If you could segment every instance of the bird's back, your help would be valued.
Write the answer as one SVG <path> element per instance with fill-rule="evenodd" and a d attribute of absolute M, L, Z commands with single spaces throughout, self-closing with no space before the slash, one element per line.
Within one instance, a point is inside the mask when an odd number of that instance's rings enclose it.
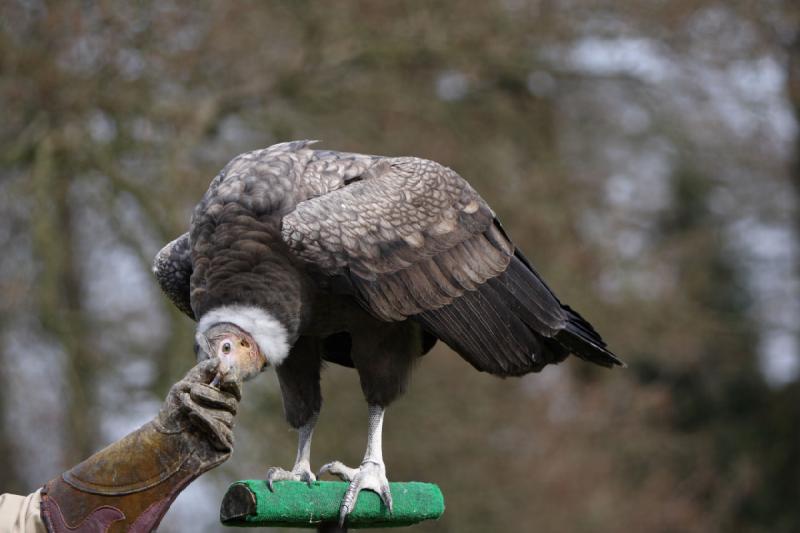
<path fill-rule="evenodd" d="M 192 269 L 191 282 L 191 304 L 196 316 L 202 316 L 207 310 L 225 305 L 254 305 L 269 309 L 282 320 L 294 325 L 302 314 L 304 281 L 280 235 L 282 216 L 291 211 L 302 198 L 302 172 L 312 152 L 304 149 L 301 143 L 288 143 L 243 154 L 230 161 L 212 182 L 204 196 L 194 209 L 190 233 Z"/>

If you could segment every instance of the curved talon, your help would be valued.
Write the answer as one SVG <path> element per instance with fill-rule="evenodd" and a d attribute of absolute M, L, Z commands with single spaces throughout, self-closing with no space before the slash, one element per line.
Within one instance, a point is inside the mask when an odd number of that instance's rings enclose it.
<path fill-rule="evenodd" d="M 271 492 L 274 492 L 273 482 L 287 480 L 302 481 L 306 482 L 308 486 L 311 486 L 314 481 L 316 481 L 316 477 L 307 465 L 300 464 L 295 466 L 291 472 L 279 467 L 272 467 L 268 469 L 266 477 L 267 486 Z"/>
<path fill-rule="evenodd" d="M 379 495 L 384 504 L 387 508 L 390 514 L 393 514 L 393 503 L 391 493 L 389 489 L 388 485 L 383 487 Z"/>
<path fill-rule="evenodd" d="M 375 461 L 364 461 L 358 469 L 351 468 L 338 461 L 334 461 L 324 465 L 319 471 L 319 476 L 327 472 L 350 482 L 341 504 L 339 516 L 339 526 L 342 527 L 348 515 L 355 509 L 359 493 L 365 489 L 377 493 L 389 513 L 393 513 L 393 505 L 390 488 L 385 473 L 385 468 L 383 464 Z"/>
<path fill-rule="evenodd" d="M 316 480 L 316 478 L 315 474 L 309 471 L 307 471 L 300 475 L 301 478 L 300 481 L 305 481 L 308 487 L 311 487 L 312 485 Z"/>
<path fill-rule="evenodd" d="M 348 467 L 339 461 L 332 461 L 322 466 L 318 472 L 317 477 L 321 477 L 325 473 L 329 473 L 338 477 L 344 481 L 348 481 L 352 482 L 359 470 Z"/>
<path fill-rule="evenodd" d="M 343 528 L 346 517 L 350 514 L 350 510 L 346 505 L 342 505 L 340 511 L 338 525 L 341 528 Z"/>
<path fill-rule="evenodd" d="M 266 478 L 268 489 L 272 492 L 274 492 L 273 481 L 281 480 L 286 478 L 286 476 L 290 473 L 283 469 L 278 467 L 272 467 L 267 470 Z"/>

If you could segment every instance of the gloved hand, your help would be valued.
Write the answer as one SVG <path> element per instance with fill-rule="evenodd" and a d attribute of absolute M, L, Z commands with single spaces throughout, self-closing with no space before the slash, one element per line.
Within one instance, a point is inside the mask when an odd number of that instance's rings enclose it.
<path fill-rule="evenodd" d="M 200 363 L 171 388 L 160 411 L 154 420 L 104 449 L 45 485 L 42 490 L 41 516 L 49 532 L 148 532 L 154 529 L 179 493 L 198 476 L 228 459 L 233 449 L 233 422 L 241 395 L 240 381 L 223 380 L 217 389 L 208 384 L 217 375 L 218 358 L 213 358 Z"/>
<path fill-rule="evenodd" d="M 195 446 L 198 452 L 202 450 L 207 454 L 206 460 L 215 465 L 225 461 L 231 454 L 233 447 L 233 422 L 241 396 L 241 383 L 234 374 L 227 374 L 217 388 L 209 384 L 215 378 L 220 361 L 215 357 L 197 364 L 184 378 L 173 385 L 154 423 L 158 430 L 165 434 L 184 433 L 198 440 Z"/>

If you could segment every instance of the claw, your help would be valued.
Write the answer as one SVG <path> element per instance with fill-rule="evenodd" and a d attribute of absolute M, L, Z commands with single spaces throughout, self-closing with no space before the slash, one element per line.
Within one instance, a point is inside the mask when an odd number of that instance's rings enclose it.
<path fill-rule="evenodd" d="M 389 489 L 388 485 L 382 486 L 380 494 L 381 499 L 388 510 L 390 514 L 393 514 L 393 503 L 391 493 Z"/>
<path fill-rule="evenodd" d="M 313 486 L 312 485 L 316 480 L 316 476 L 311 472 L 304 472 L 301 476 L 300 482 L 301 481 L 305 481 L 308 486 L 309 487 Z"/>
<path fill-rule="evenodd" d="M 319 470 L 319 476 L 327 472 L 350 482 L 341 504 L 339 516 L 339 526 L 343 527 L 345 519 L 355 508 L 359 494 L 363 490 L 368 490 L 376 492 L 391 515 L 393 511 L 393 504 L 390 489 L 385 473 L 385 468 L 382 462 L 364 461 L 358 469 L 349 468 L 337 460 L 326 464 Z"/>
<path fill-rule="evenodd" d="M 309 488 L 315 480 L 316 482 L 316 477 L 307 466 L 302 463 L 296 465 L 291 472 L 278 467 L 272 467 L 268 469 L 266 477 L 267 486 L 271 492 L 274 492 L 273 482 L 287 480 L 304 481 L 308 484 Z"/>
<path fill-rule="evenodd" d="M 270 492 L 274 492 L 273 482 L 278 472 L 282 470 L 282 469 L 276 467 L 272 467 L 267 470 L 266 479 L 267 485 Z"/>
<path fill-rule="evenodd" d="M 356 476 L 359 470 L 348 467 L 339 461 L 335 461 L 324 464 L 320 469 L 316 477 L 320 477 L 325 473 L 329 473 L 335 475 L 344 481 L 352 481 Z"/>

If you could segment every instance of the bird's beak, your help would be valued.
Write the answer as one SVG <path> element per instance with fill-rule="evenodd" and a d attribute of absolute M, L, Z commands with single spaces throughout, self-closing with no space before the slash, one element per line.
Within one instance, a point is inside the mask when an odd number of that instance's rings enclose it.
<path fill-rule="evenodd" d="M 236 364 L 223 365 L 224 360 L 221 360 L 216 375 L 210 384 L 215 387 L 219 387 L 223 382 L 228 383 L 241 383 L 243 380 L 240 376 L 239 370 Z M 245 379 L 249 379 L 246 376 Z"/>

